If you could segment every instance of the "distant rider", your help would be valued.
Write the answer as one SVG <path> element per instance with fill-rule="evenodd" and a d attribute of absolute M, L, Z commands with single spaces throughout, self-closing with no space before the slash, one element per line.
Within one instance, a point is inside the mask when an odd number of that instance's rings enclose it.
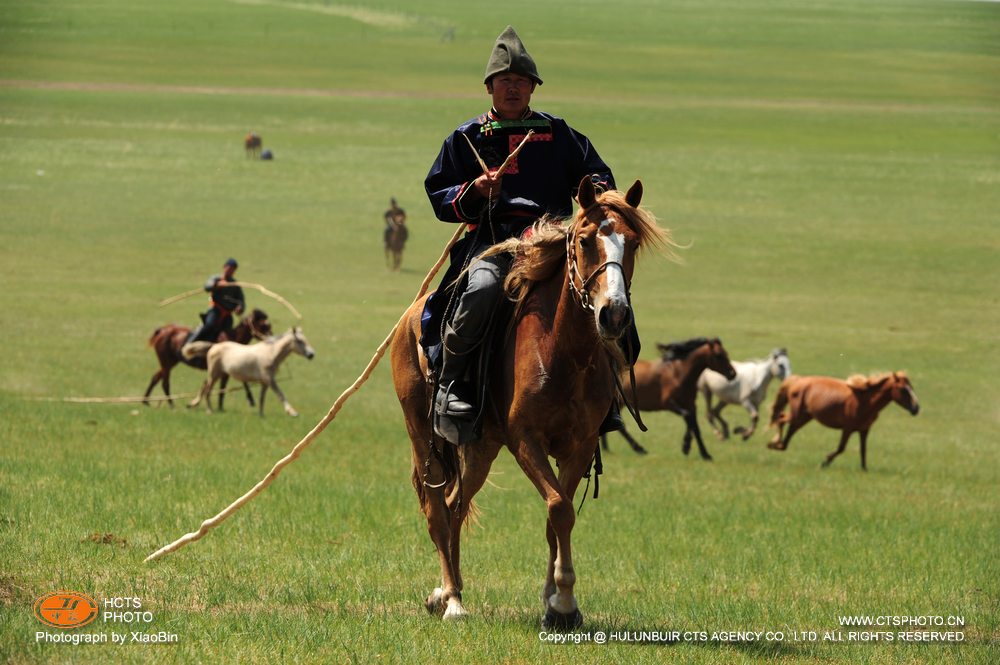
<path fill-rule="evenodd" d="M 224 263 L 222 275 L 213 275 L 205 282 L 204 290 L 211 294 L 211 308 L 201 315 L 203 324 L 193 331 L 182 350 L 182 354 L 187 358 L 190 354 L 185 349 L 194 342 L 204 342 L 215 343 L 224 331 L 231 340 L 234 335 L 233 314 L 241 314 L 245 308 L 245 301 L 243 292 L 234 276 L 238 263 L 234 258 L 230 258 Z"/>

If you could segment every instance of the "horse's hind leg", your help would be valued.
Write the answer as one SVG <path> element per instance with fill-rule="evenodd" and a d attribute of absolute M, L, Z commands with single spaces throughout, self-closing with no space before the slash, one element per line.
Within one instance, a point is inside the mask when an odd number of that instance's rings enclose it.
<path fill-rule="evenodd" d="M 845 450 L 847 442 L 852 432 L 848 430 L 843 430 L 838 448 L 826 458 L 821 467 L 825 467 L 829 466 L 833 459 L 839 455 Z"/>
<path fill-rule="evenodd" d="M 624 427 L 618 431 L 627 441 L 634 452 L 641 455 L 645 455 L 648 451 L 635 440 L 627 431 Z"/>
<path fill-rule="evenodd" d="M 229 378 L 229 374 L 223 374 L 220 380 L 220 383 L 218 399 L 218 408 L 219 412 L 222 412 L 224 408 L 224 399 L 225 393 Z"/>
<path fill-rule="evenodd" d="M 248 383 L 244 382 L 243 385 L 247 401 L 250 407 L 252 408 L 255 406 L 255 402 L 252 393 L 251 389 Z"/>
<path fill-rule="evenodd" d="M 425 432 L 410 429 L 410 434 L 413 447 L 413 464 L 412 481 L 427 522 L 428 533 L 437 551 L 441 570 L 442 586 L 434 589 L 425 602 L 425 606 L 431 614 L 442 614 L 445 619 L 458 619 L 466 614 L 461 598 L 461 586 L 454 564 L 452 535 L 454 531 L 453 516 L 447 505 L 447 490 L 454 482 L 444 467 L 442 457 L 447 451 L 433 452 L 429 446 L 442 443 L 431 443 L 429 429 Z"/>
<path fill-rule="evenodd" d="M 164 370 L 162 368 L 154 373 L 146 391 L 145 392 L 143 402 L 146 406 L 149 406 L 149 401 L 148 399 L 152 391 L 156 385 L 163 377 Z"/>
<path fill-rule="evenodd" d="M 759 412 L 757 408 L 753 403 L 748 401 L 743 403 L 744 408 L 748 411 L 751 419 L 749 428 L 745 428 L 739 427 L 734 431 L 742 436 L 743 441 L 747 441 L 752 436 L 756 429 L 759 419 Z"/>

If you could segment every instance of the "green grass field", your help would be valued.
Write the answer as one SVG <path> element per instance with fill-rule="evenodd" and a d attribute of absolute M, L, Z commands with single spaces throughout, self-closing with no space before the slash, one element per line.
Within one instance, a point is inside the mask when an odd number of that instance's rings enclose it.
<path fill-rule="evenodd" d="M 0 276 L 0 660 L 8 662 L 657 662 L 988 663 L 1000 660 L 999 354 L 1000 304 L 1000 4 L 975 2 L 651 1 L 474 4 L 263 0 L 83 3 L 22 1 L 0 3 Z M 839 435 L 812 423 L 783 454 L 765 449 L 766 430 L 744 444 L 707 438 L 715 463 L 681 456 L 682 421 L 671 414 L 646 414 L 648 457 L 639 458 L 614 438 L 598 500 L 588 499 L 573 533 L 578 595 L 588 637 L 599 631 L 783 631 L 785 640 L 555 645 L 538 638 L 545 569 L 544 505 L 506 453 L 478 499 L 483 515 L 462 548 L 468 620 L 455 626 L 427 616 L 421 602 L 438 581 L 438 565 L 409 481 L 409 447 L 386 361 L 314 445 L 263 494 L 203 540 L 151 565 L 142 559 L 230 504 L 305 435 L 360 373 L 455 229 L 434 221 L 421 184 L 445 134 L 489 104 L 480 79 L 494 37 L 510 22 L 518 29 L 545 80 L 532 105 L 565 117 L 595 142 L 623 187 L 641 177 L 647 205 L 685 248 L 681 265 L 648 254 L 637 269 L 632 293 L 648 358 L 657 342 L 720 335 L 733 359 L 757 358 L 786 345 L 796 373 L 834 375 L 906 369 L 922 402 L 918 418 L 890 405 L 871 433 L 867 474 L 860 470 L 856 442 L 826 471 L 818 466 Z M 145 340 L 163 322 L 195 323 L 203 298 L 158 309 L 159 300 L 197 286 L 231 254 L 240 259 L 239 278 L 265 284 L 300 308 L 316 360 L 290 359 L 281 373 L 282 387 L 302 417 L 286 418 L 272 395 L 263 420 L 232 394 L 225 413 L 61 402 L 64 397 L 141 396 L 157 363 Z M 35 598 L 64 588 L 106 598 L 138 597 L 153 622 L 97 622 L 67 634 L 170 633 L 175 644 L 48 644 L 36 641 Z M 821 640 L 846 615 L 963 617 L 963 641 L 944 645 Z M 400 274 L 383 268 L 380 217 L 392 195 L 408 210 L 411 238 Z M 245 159 L 241 139 L 253 129 L 276 156 L 270 163 Z M 266 308 L 279 331 L 294 323 L 280 305 L 250 291 L 250 305 Z M 194 391 L 203 376 L 182 366 L 173 373 L 174 393 Z M 817 631 L 818 641 L 794 640 L 794 631 Z"/>

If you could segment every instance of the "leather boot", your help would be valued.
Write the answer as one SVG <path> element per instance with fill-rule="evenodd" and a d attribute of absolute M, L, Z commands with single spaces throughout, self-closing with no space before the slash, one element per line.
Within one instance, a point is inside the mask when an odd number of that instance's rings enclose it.
<path fill-rule="evenodd" d="M 605 434 L 614 431 L 624 430 L 624 423 L 620 414 L 620 408 L 616 399 L 612 403 L 608 413 L 599 428 L 599 434 Z"/>

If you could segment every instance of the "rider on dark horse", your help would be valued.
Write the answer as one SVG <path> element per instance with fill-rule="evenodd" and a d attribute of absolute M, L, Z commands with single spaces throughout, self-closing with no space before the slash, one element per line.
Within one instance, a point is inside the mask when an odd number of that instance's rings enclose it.
<path fill-rule="evenodd" d="M 502 301 L 502 284 L 511 264 L 508 254 L 481 259 L 472 258 L 494 243 L 521 235 L 544 214 L 564 219 L 572 215 L 576 189 L 582 178 L 588 175 L 599 191 L 615 188 L 613 174 L 589 140 L 560 118 L 529 108 L 530 97 L 541 81 L 535 63 L 511 26 L 498 36 L 486 68 L 484 82 L 493 104 L 488 112 L 461 125 L 446 139 L 425 180 L 425 188 L 438 219 L 445 222 L 469 224 L 469 233 L 452 248 L 450 267 L 425 311 L 422 341 L 433 364 L 441 364 L 435 404 L 435 428 L 440 436 L 454 443 L 459 425 L 454 421 L 475 419 L 474 391 L 465 378 L 474 353 L 489 329 L 491 317 Z M 535 134 L 500 178 L 495 172 L 531 129 Z M 615 405 L 600 431 L 610 431 L 623 427 Z M 638 353 L 638 338 L 632 325 L 628 333 L 633 362 Z M 491 172 L 484 174 L 466 140 L 472 144 Z M 467 265 L 467 277 L 456 289 L 449 286 Z"/>
<path fill-rule="evenodd" d="M 390 208 L 384 212 L 385 225 L 384 232 L 384 246 L 386 250 L 390 249 L 390 242 L 392 234 L 401 226 L 405 224 L 406 220 L 406 215 L 405 210 L 400 207 L 395 198 L 390 198 Z"/>
<path fill-rule="evenodd" d="M 194 342 L 204 342 L 215 343 L 222 333 L 226 333 L 229 338 L 233 339 L 233 314 L 241 314 L 245 308 L 244 295 L 234 276 L 239 263 L 233 258 L 229 258 L 224 264 L 222 274 L 210 277 L 205 283 L 204 290 L 211 294 L 211 308 L 201 315 L 203 324 L 193 330 L 181 351 L 186 360 L 200 353 L 191 351 L 196 347 L 189 346 Z"/>

